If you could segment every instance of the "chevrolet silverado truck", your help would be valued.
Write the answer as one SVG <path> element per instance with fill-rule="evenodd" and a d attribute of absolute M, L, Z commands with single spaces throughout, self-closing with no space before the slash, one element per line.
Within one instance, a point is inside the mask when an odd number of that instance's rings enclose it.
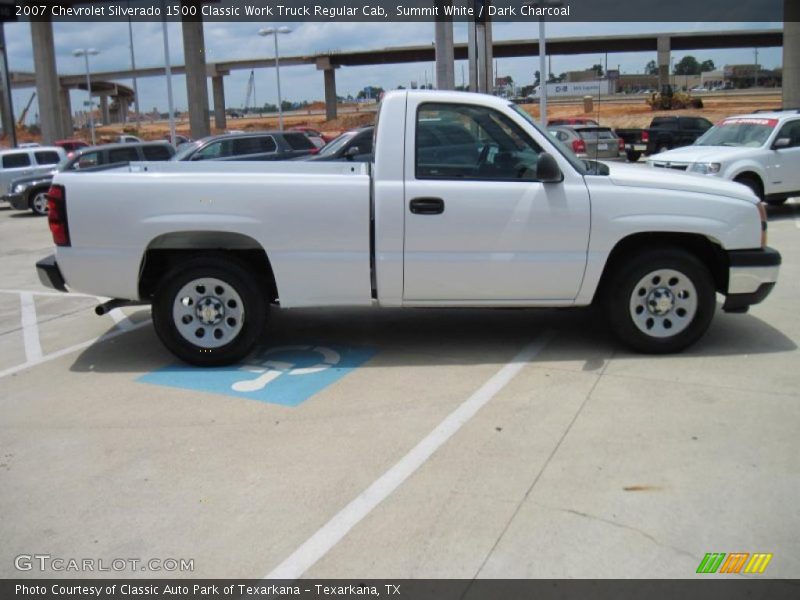
<path fill-rule="evenodd" d="M 632 165 L 582 162 L 507 99 L 456 92 L 403 90 L 389 93 L 382 99 L 375 131 L 374 162 L 205 162 L 137 163 L 101 173 L 57 173 L 48 195 L 48 219 L 57 252 L 36 264 L 41 281 L 50 287 L 113 298 L 95 309 L 98 314 L 124 304 L 151 304 L 155 331 L 169 350 L 188 363 L 207 366 L 230 364 L 247 356 L 263 334 L 269 308 L 349 306 L 412 307 L 576 307 L 597 304 L 616 335 L 635 350 L 651 353 L 678 352 L 701 338 L 712 320 L 718 292 L 726 297 L 722 310 L 740 312 L 767 297 L 776 282 L 781 255 L 766 245 L 766 212 L 751 190 L 739 184 Z"/>

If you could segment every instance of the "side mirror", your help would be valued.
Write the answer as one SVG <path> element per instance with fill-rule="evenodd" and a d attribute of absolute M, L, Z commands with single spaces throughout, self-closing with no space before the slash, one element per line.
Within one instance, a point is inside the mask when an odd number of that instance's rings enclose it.
<path fill-rule="evenodd" d="M 346 158 L 351 160 L 356 156 L 360 154 L 360 148 L 357 146 L 351 146 L 345 151 L 344 156 Z"/>
<path fill-rule="evenodd" d="M 563 179 L 563 175 L 557 162 L 551 154 L 545 152 L 539 155 L 536 167 L 536 179 L 543 183 L 560 183 Z"/>
<path fill-rule="evenodd" d="M 781 137 L 777 139 L 773 144 L 772 148 L 776 150 L 790 147 L 792 145 L 790 137 Z"/>

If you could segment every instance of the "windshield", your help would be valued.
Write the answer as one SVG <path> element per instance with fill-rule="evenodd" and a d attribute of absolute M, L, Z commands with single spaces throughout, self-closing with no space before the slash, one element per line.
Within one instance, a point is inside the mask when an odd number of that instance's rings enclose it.
<path fill-rule="evenodd" d="M 350 141 L 356 134 L 356 132 L 346 132 L 338 137 L 322 148 L 318 154 L 320 156 L 330 156 L 334 154 Z"/>
<path fill-rule="evenodd" d="M 562 142 L 552 135 L 543 130 L 530 114 L 525 111 L 515 104 L 510 104 L 509 107 L 521 116 L 554 145 L 557 150 L 562 154 L 579 173 L 583 175 L 587 174 L 587 166 L 585 162 L 577 158 L 573 152 Z"/>
<path fill-rule="evenodd" d="M 200 141 L 197 141 L 184 144 L 179 147 L 176 153 L 171 160 L 175 161 L 179 161 L 184 160 L 184 158 L 195 151 L 199 147 L 201 143 Z"/>
<path fill-rule="evenodd" d="M 694 145 L 703 146 L 757 147 L 762 146 L 770 136 L 777 124 L 777 119 L 743 118 L 733 118 L 721 122 L 710 129 L 696 141 Z"/>

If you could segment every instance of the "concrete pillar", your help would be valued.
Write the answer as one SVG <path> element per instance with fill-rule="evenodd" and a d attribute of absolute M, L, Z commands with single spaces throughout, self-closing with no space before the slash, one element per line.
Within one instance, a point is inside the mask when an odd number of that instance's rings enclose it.
<path fill-rule="evenodd" d="M 100 109 L 101 114 L 100 116 L 102 124 L 106 125 L 111 123 L 111 118 L 109 108 L 109 97 L 106 95 L 100 95 Z"/>
<path fill-rule="evenodd" d="M 72 115 L 70 93 L 69 88 L 61 87 L 59 92 L 60 98 L 59 96 L 61 111 L 61 125 L 64 136 L 66 138 L 72 137 L 74 130 Z"/>
<path fill-rule="evenodd" d="M 670 84 L 670 59 L 671 51 L 670 36 L 659 36 L 657 39 L 657 57 L 659 84 L 659 91 L 664 86 Z"/>
<path fill-rule="evenodd" d="M 800 4 L 795 0 L 784 0 L 783 60 L 782 67 L 782 107 L 787 108 L 800 108 Z"/>
<path fill-rule="evenodd" d="M 44 144 L 50 144 L 59 139 L 65 137 L 62 128 L 59 98 L 59 82 L 57 74 L 52 26 L 52 22 L 48 20 L 30 21 L 38 106 L 42 140 Z"/>
<path fill-rule="evenodd" d="M 316 68 L 323 71 L 324 79 L 325 100 L 326 112 L 326 120 L 332 120 L 337 118 L 337 99 L 335 75 L 335 70 L 339 66 L 331 64 L 330 57 L 318 57 L 316 64 Z"/>
<path fill-rule="evenodd" d="M 324 75 L 325 98 L 326 116 L 326 120 L 332 120 L 337 118 L 337 99 L 335 75 L 335 69 L 331 68 L 323 71 Z"/>
<path fill-rule="evenodd" d="M 492 33 L 491 21 L 487 19 L 480 22 L 468 21 L 468 55 L 470 83 L 469 87 L 470 91 L 485 93 L 492 93 L 494 86 L 493 70 Z M 478 15 L 478 8 L 480 4 L 489 4 L 484 0 L 475 0 L 475 14 Z M 488 6 L 484 6 L 483 15 L 488 14 Z"/>
<path fill-rule="evenodd" d="M 436 88 L 442 90 L 455 90 L 454 57 L 453 34 L 453 25 L 452 21 L 435 21 L 435 49 L 436 71 Z M 452 4 L 451 0 L 437 0 L 437 4 L 440 14 L 443 14 L 442 6 L 446 4 Z"/>
<path fill-rule="evenodd" d="M 190 120 L 191 136 L 196 139 L 202 138 L 210 135 L 210 126 L 208 117 L 209 107 L 203 25 L 202 20 L 194 21 L 183 18 L 182 25 L 189 118 Z"/>
<path fill-rule="evenodd" d="M 212 86 L 214 109 L 215 128 L 222 130 L 227 128 L 226 119 L 226 108 L 225 103 L 224 80 L 223 75 L 216 75 L 212 77 Z"/>

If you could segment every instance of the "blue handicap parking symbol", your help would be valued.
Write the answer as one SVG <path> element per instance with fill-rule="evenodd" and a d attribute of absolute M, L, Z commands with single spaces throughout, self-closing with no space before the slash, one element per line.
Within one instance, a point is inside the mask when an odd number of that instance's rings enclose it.
<path fill-rule="evenodd" d="M 150 384 L 215 393 L 288 406 L 296 406 L 335 382 L 371 358 L 376 353 L 372 348 L 309 344 L 269 348 L 259 352 L 242 364 L 229 367 L 211 368 L 200 368 L 183 365 L 172 365 L 141 376 L 138 381 Z"/>

